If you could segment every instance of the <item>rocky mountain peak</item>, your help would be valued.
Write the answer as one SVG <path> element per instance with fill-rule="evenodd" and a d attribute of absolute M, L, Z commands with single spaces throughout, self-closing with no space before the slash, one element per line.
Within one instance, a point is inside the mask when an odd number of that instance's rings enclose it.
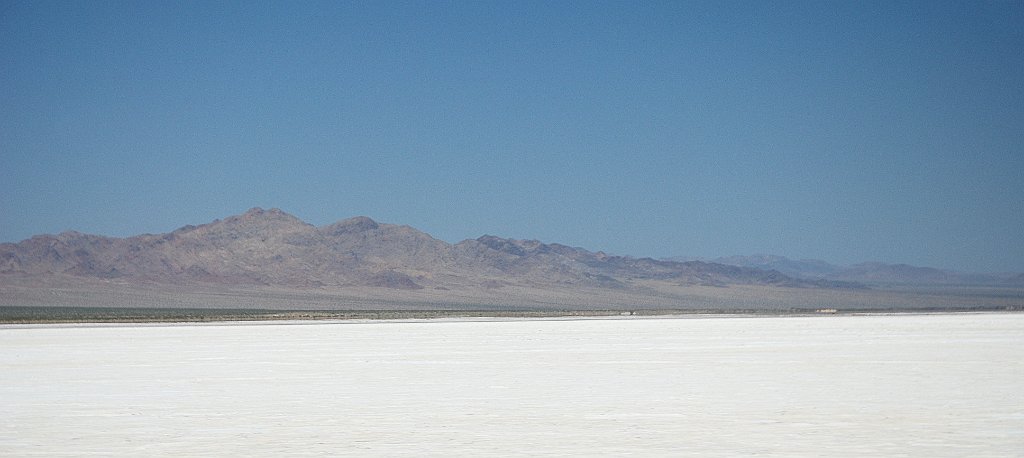
<path fill-rule="evenodd" d="M 254 207 L 240 215 L 227 218 L 248 221 L 280 221 L 303 222 L 298 218 L 277 208 L 272 208 L 268 210 L 265 210 L 259 207 Z"/>
<path fill-rule="evenodd" d="M 328 235 L 339 235 L 357 233 L 378 229 L 380 226 L 377 222 L 370 218 L 365 216 L 358 216 L 339 221 L 323 228 L 321 231 Z"/>
<path fill-rule="evenodd" d="M 502 238 L 490 235 L 484 235 L 475 240 L 494 250 L 518 256 L 524 256 L 527 254 L 525 250 L 514 241 L 516 240 Z"/>
<path fill-rule="evenodd" d="M 255 230 L 273 230 L 304 229 L 312 226 L 298 218 L 279 209 L 274 208 L 269 210 L 265 210 L 259 207 L 255 207 L 242 214 L 233 216 L 204 225 L 200 226 L 209 229 L 241 230 L 247 232 Z"/>

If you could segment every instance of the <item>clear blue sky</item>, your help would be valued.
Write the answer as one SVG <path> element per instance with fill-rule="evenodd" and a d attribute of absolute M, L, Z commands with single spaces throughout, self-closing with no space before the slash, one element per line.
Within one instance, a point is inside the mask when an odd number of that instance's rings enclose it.
<path fill-rule="evenodd" d="M 1024 271 L 1024 1 L 904 2 L 683 2 L 303 2 L 1 1 L 0 6 L 0 242 L 71 229 L 114 236 L 162 232 L 243 212 L 252 206 L 278 207 L 318 226 L 357 214 L 417 227 L 449 242 L 491 234 L 556 242 L 636 256 L 775 254 L 845 263 L 875 260 L 975 271 Z"/>

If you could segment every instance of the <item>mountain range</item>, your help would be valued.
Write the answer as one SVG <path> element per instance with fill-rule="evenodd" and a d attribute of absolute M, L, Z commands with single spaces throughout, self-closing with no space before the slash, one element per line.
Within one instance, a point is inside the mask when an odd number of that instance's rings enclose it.
<path fill-rule="evenodd" d="M 54 235 L 38 235 L 20 242 L 0 244 L 0 306 L 152 308 L 253 308 L 279 310 L 634 310 L 643 309 L 707 311 L 813 310 L 824 307 L 851 310 L 1018 308 L 1024 305 L 1024 291 L 1012 277 L 995 286 L 950 289 L 933 282 L 923 289 L 890 286 L 935 277 L 945 284 L 959 282 L 965 277 L 930 269 L 905 266 L 839 267 L 817 261 L 793 261 L 778 257 L 671 260 L 618 256 L 560 244 L 487 235 L 451 244 L 409 226 L 379 223 L 363 215 L 316 227 L 280 210 L 255 208 L 244 213 L 196 226 L 188 225 L 168 233 L 116 238 L 69 231 Z"/>
<path fill-rule="evenodd" d="M 70 232 L 53 235 L 39 235 L 18 243 L 0 243 L 0 274 L 45 275 L 60 274 L 84 277 L 176 284 L 209 283 L 239 285 L 269 285 L 299 287 L 331 287 L 364 286 L 398 289 L 477 287 L 492 289 L 512 284 L 574 286 L 620 289 L 628 287 L 634 280 L 658 280 L 686 284 L 719 285 L 750 284 L 798 287 L 854 287 L 859 285 L 819 279 L 793 278 L 776 270 L 699 261 L 682 262 L 618 256 L 552 243 L 504 238 L 488 235 L 450 245 L 412 227 L 379 223 L 367 217 L 354 217 L 318 228 L 278 209 L 253 208 L 245 213 L 197 226 L 184 226 L 170 233 L 117 238 Z"/>

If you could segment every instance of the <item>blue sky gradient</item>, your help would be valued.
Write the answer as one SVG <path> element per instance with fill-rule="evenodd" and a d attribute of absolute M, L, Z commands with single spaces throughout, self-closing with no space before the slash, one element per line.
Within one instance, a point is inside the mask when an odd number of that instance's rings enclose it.
<path fill-rule="evenodd" d="M 235 214 L 254 206 L 278 207 L 318 226 L 356 214 L 414 226 L 448 242 L 490 234 L 563 243 L 620 254 L 652 256 L 772 253 L 844 263 L 878 260 L 972 271 L 1024 271 L 1024 3 L 1017 1 L 939 2 L 332 2 L 2 2 L 0 6 L 0 242 L 71 229 L 115 236 L 162 232 Z"/>

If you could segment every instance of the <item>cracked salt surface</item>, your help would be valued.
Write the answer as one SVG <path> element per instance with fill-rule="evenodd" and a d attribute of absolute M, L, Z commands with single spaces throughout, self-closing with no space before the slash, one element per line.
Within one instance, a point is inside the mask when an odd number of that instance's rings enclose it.
<path fill-rule="evenodd" d="M 892 456 L 1021 456 L 1024 452 L 1024 352 L 1024 314 L 978 314 L 749 318 L 476 321 L 336 323 L 297 326 L 285 324 L 74 327 L 8 326 L 0 330 L 0 456 L 123 455 L 257 455 L 304 454 L 359 455 L 505 455 Z"/>

